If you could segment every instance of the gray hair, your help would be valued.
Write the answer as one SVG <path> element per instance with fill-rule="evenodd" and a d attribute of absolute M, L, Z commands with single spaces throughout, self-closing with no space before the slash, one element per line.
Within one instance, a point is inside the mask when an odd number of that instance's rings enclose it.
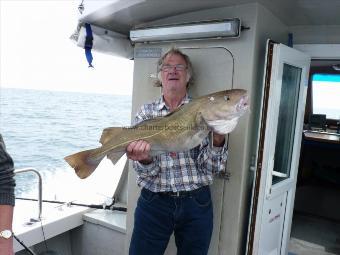
<path fill-rule="evenodd" d="M 174 47 L 173 47 L 168 51 L 158 60 L 157 67 L 157 79 L 154 84 L 157 87 L 161 87 L 162 85 L 161 78 L 161 69 L 164 63 L 165 58 L 169 55 L 178 55 L 182 57 L 185 61 L 187 66 L 187 75 L 190 77 L 187 83 L 187 88 L 191 85 L 195 84 L 194 83 L 194 76 L 192 64 L 190 58 L 179 49 Z"/>

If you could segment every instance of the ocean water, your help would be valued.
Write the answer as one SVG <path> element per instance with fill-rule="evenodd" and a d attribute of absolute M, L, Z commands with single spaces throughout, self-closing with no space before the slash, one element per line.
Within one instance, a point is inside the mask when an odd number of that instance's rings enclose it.
<path fill-rule="evenodd" d="M 16 89 L 2 88 L 0 92 L 0 131 L 5 141 L 8 152 L 13 157 L 16 169 L 31 167 L 36 168 L 43 177 L 44 198 L 55 198 L 60 190 L 65 190 L 67 185 L 72 190 L 78 180 L 73 171 L 62 158 L 68 155 L 83 150 L 99 146 L 99 139 L 103 128 L 114 126 L 130 126 L 131 110 L 131 96 L 94 94 Z M 37 179 L 32 173 L 16 175 L 16 195 L 20 197 L 35 196 Z"/>

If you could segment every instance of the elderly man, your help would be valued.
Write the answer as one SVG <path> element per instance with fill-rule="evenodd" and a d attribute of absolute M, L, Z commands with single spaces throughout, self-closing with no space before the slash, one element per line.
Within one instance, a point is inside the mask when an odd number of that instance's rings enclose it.
<path fill-rule="evenodd" d="M 149 156 L 150 145 L 142 140 L 132 142 L 127 148 L 127 156 L 134 161 L 134 167 L 137 174 L 137 183 L 142 189 L 135 213 L 135 223 L 130 246 L 130 255 L 141 255 L 164 254 L 171 234 L 174 233 L 177 250 L 179 255 L 202 254 L 207 254 L 210 242 L 213 226 L 213 213 L 209 186 L 212 182 L 214 173 L 225 170 L 225 165 L 227 158 L 227 149 L 224 143 L 225 136 L 213 133 L 213 146 L 211 146 L 210 135 L 200 145 L 188 151 L 164 153 L 154 157 Z M 193 74 L 192 65 L 188 56 L 177 49 L 173 48 L 159 60 L 158 66 L 159 74 L 158 73 L 159 83 L 162 88 L 162 97 L 152 103 L 143 105 L 135 120 L 136 124 L 145 120 L 165 116 L 191 100 L 187 92 L 188 87 L 192 82 Z"/>
<path fill-rule="evenodd" d="M 14 175 L 13 161 L 9 155 L 6 151 L 5 146 L 1 134 L 0 135 L 0 255 L 4 255 L 13 254 L 12 224 L 13 214 L 13 209 L 15 201 L 14 192 L 15 182 L 13 177 Z"/>

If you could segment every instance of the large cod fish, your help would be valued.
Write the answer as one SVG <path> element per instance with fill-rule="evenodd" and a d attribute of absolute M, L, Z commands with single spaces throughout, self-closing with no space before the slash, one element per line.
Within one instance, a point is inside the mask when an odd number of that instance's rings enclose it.
<path fill-rule="evenodd" d="M 100 139 L 101 147 L 84 151 L 65 157 L 65 159 L 70 166 L 75 169 L 76 174 L 82 179 L 91 175 L 105 156 L 111 159 L 114 165 L 125 152 L 126 148 L 132 141 L 139 140 L 146 140 L 151 146 L 150 154 L 153 156 L 166 152 L 176 152 L 188 150 L 199 145 L 208 134 L 213 131 L 219 134 L 228 134 L 236 127 L 239 118 L 245 113 L 249 106 L 247 92 L 240 89 L 231 89 L 233 90 L 222 91 L 203 96 L 193 100 L 189 103 L 182 106 L 167 116 L 144 121 L 134 126 L 128 128 L 120 127 L 111 127 L 104 129 Z"/>

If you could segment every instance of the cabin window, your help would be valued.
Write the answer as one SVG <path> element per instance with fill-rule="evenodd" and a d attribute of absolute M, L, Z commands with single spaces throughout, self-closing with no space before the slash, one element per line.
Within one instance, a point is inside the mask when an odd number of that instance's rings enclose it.
<path fill-rule="evenodd" d="M 325 114 L 327 119 L 331 119 L 336 120 L 340 119 L 340 74 L 325 74 L 317 73 L 312 76 L 312 114 Z"/>

